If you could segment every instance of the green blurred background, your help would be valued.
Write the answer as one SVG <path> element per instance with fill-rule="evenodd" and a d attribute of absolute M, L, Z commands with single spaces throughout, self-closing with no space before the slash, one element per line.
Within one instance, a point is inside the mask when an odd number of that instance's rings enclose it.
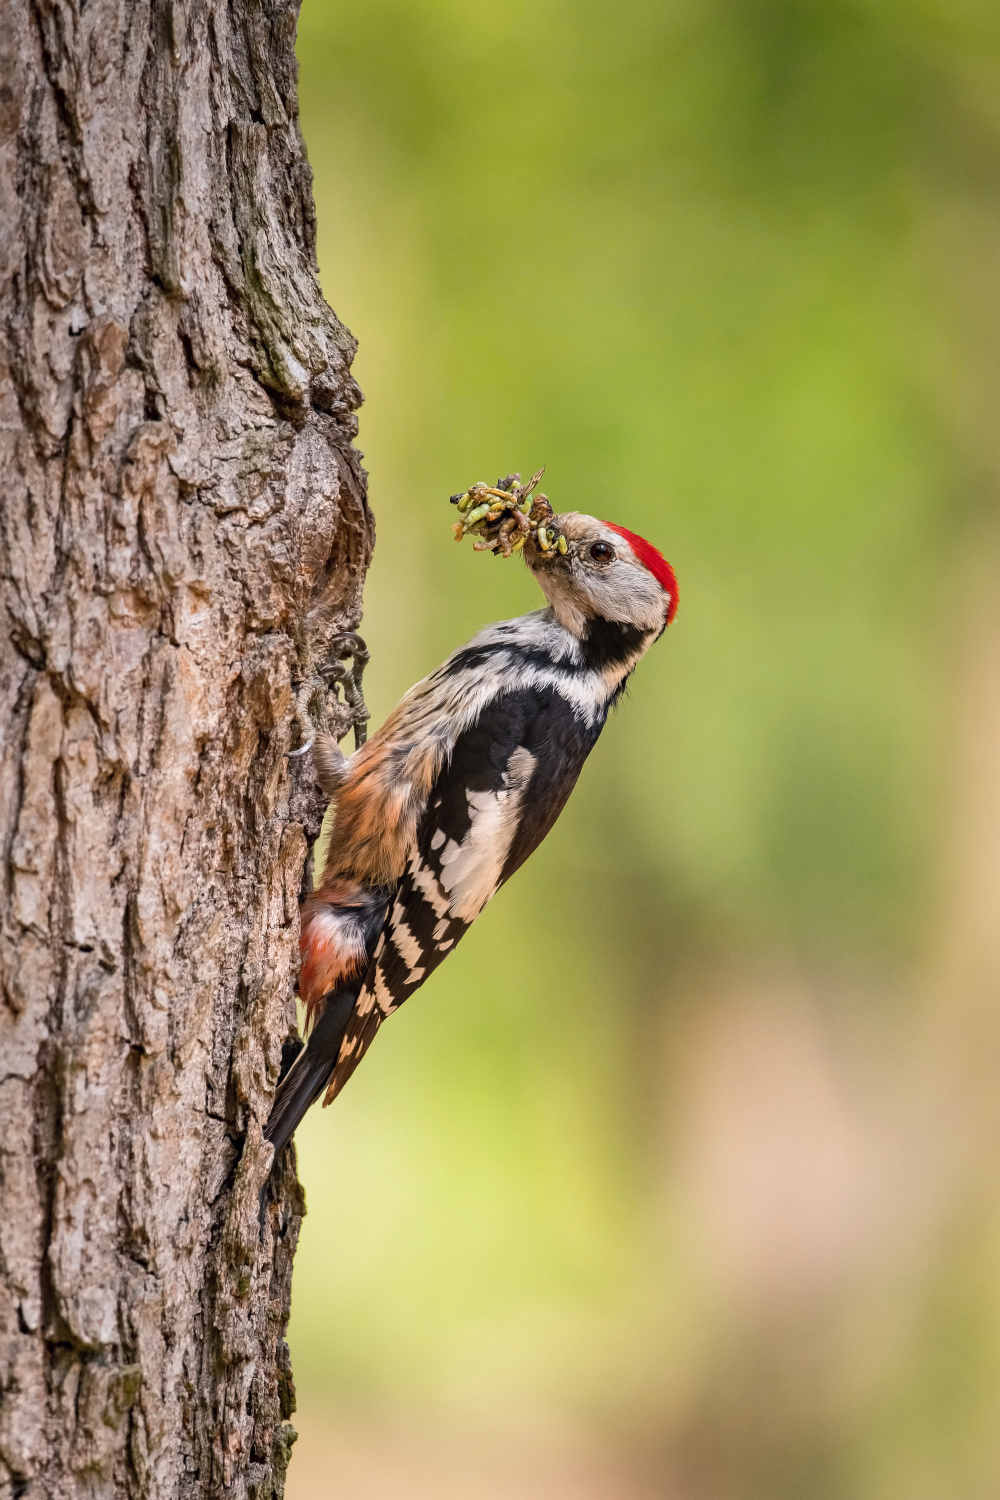
<path fill-rule="evenodd" d="M 682 595 L 678 622 L 639 670 L 554 833 L 451 958 L 387 1029 L 333 1111 L 313 1113 L 298 1137 L 309 1210 L 296 1263 L 291 1341 L 301 1404 L 288 1499 L 648 1500 L 994 1500 L 1000 1490 L 1000 471 L 1000 11 L 991 0 L 305 0 L 299 32 L 302 119 L 315 179 L 325 294 L 360 341 L 361 432 L 379 533 L 362 626 L 373 652 L 367 685 L 374 718 L 483 623 L 539 604 L 526 570 L 452 546 L 448 493 L 544 461 L 553 505 L 598 513 L 651 537 L 676 566 Z"/>

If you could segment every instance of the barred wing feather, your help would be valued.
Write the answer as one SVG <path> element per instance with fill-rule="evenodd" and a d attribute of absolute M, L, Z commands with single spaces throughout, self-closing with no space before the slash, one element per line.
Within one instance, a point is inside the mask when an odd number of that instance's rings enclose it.
<path fill-rule="evenodd" d="M 522 690 L 493 701 L 459 740 L 431 791 L 414 852 L 403 875 L 374 953 L 324 1102 L 335 1097 L 370 1044 L 382 1020 L 407 1000 L 459 941 L 495 893 L 548 832 L 566 800 L 600 728 L 585 727 L 557 692 Z"/>

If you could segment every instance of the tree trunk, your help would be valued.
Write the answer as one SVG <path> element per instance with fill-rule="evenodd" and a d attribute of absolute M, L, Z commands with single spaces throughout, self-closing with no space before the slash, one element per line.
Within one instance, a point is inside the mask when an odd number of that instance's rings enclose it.
<path fill-rule="evenodd" d="M 0 841 L 0 1028 L 0 1497 L 280 1497 L 291 1440 L 292 1387 L 284 1335 L 302 1195 L 289 1168 L 259 1208 L 271 1150 L 260 1137 L 294 1015 L 291 987 L 304 859 L 321 810 L 294 743 L 295 688 L 322 633 L 356 625 L 373 536 L 357 452 L 352 339 L 324 303 L 316 279 L 311 181 L 297 125 L 294 4 L 254 0 L 4 0 L 0 25 Z"/>

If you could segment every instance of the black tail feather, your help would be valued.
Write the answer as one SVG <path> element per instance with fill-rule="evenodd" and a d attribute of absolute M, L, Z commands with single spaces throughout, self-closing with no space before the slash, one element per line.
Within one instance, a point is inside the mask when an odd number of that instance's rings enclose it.
<path fill-rule="evenodd" d="M 336 1065 L 342 1040 L 357 999 L 357 990 L 342 990 L 330 994 L 305 1046 L 300 1052 L 278 1088 L 264 1132 L 265 1139 L 274 1143 L 275 1161 L 290 1141 L 303 1116 L 324 1090 Z"/>

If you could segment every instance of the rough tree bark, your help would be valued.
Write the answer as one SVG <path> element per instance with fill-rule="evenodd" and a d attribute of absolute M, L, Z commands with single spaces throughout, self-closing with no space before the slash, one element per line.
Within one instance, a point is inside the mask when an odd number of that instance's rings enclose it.
<path fill-rule="evenodd" d="M 291 989 L 303 863 L 319 810 L 310 785 L 289 783 L 296 683 L 307 670 L 307 635 L 356 625 L 373 536 L 357 452 L 352 339 L 323 301 L 316 278 L 311 180 L 297 125 L 294 4 L 271 0 L 0 0 L 0 466 L 0 976 L 0 1497 L 280 1496 L 291 1439 L 292 1388 L 284 1334 L 302 1194 L 288 1167 L 263 1214 L 257 1204 L 270 1153 L 260 1137 L 293 1016 Z"/>

